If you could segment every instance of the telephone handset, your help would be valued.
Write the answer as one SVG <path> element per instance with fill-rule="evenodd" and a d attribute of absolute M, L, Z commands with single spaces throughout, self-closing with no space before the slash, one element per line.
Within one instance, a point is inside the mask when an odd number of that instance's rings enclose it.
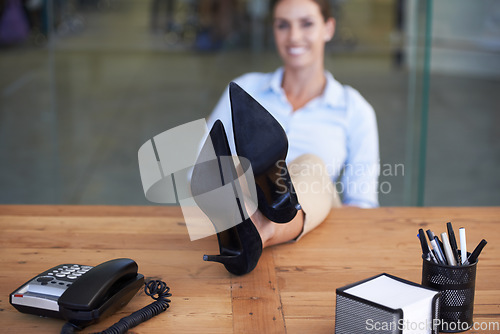
<path fill-rule="evenodd" d="M 111 314 L 128 303 L 144 283 L 144 276 L 137 273 L 138 267 L 132 259 L 115 259 L 101 264 L 95 267 L 73 264 L 65 264 L 54 267 L 36 276 L 10 294 L 10 303 L 21 312 L 51 317 L 62 318 L 79 327 L 84 327 L 99 320 Z"/>

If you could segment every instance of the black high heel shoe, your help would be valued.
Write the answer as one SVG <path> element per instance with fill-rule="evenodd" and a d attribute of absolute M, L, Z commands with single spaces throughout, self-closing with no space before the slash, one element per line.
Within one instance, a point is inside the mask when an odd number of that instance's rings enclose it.
<path fill-rule="evenodd" d="M 191 190 L 195 201 L 200 209 L 207 214 L 215 228 L 217 233 L 220 255 L 204 255 L 203 260 L 222 263 L 229 272 L 238 275 L 243 275 L 253 270 L 257 264 L 262 252 L 263 247 L 261 238 L 255 226 L 246 212 L 245 206 L 237 195 L 235 182 L 238 182 L 236 171 L 223 125 L 220 120 L 217 120 L 210 131 L 209 138 L 206 142 L 194 167 L 191 182 Z M 206 198 L 202 199 L 201 195 L 221 188 L 226 186 L 227 201 L 222 198 Z M 208 158 L 211 152 L 215 153 L 215 159 Z M 236 199 L 237 207 L 229 207 Z M 231 222 L 241 222 L 233 227 Z"/>
<path fill-rule="evenodd" d="M 235 83 L 231 82 L 229 87 L 235 145 L 238 156 L 247 158 L 251 162 L 257 188 L 258 208 L 267 218 L 276 223 L 286 223 L 293 219 L 301 208 L 294 189 L 285 160 L 288 149 L 288 142 L 286 134 L 282 127 L 272 115 L 250 95 Z"/>

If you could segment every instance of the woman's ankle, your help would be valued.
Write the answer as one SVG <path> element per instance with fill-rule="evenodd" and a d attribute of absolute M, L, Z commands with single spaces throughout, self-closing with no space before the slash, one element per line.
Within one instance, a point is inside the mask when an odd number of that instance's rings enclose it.
<path fill-rule="evenodd" d="M 252 221 L 256 227 L 260 235 L 262 242 L 264 248 L 283 243 L 293 240 L 299 236 L 303 230 L 304 218 L 303 211 L 299 210 L 294 218 L 290 222 L 282 224 L 275 223 L 271 221 L 258 210 L 251 217 Z"/>
<path fill-rule="evenodd" d="M 274 238 L 276 231 L 275 223 L 271 221 L 266 217 L 258 210 L 250 217 L 260 235 L 262 242 L 264 248 L 270 246 L 270 241 Z"/>

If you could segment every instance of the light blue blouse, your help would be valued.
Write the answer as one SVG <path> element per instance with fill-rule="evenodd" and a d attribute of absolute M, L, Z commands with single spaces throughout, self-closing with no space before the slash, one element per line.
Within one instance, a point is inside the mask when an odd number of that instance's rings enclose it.
<path fill-rule="evenodd" d="M 275 117 L 285 130 L 289 143 L 287 163 L 303 154 L 312 153 L 322 158 L 333 181 L 337 182 L 337 189 L 341 195 L 344 204 L 368 208 L 378 206 L 378 180 L 380 168 L 377 124 L 374 110 L 358 91 L 349 86 L 341 85 L 330 72 L 325 72 L 327 83 L 323 94 L 294 112 L 281 86 L 283 74 L 283 67 L 272 73 L 249 73 L 233 80 L 251 95 Z M 207 122 L 209 129 L 218 118 L 222 121 L 227 133 L 232 152 L 236 154 L 232 131 L 231 112 L 228 87 L 223 94 Z"/>

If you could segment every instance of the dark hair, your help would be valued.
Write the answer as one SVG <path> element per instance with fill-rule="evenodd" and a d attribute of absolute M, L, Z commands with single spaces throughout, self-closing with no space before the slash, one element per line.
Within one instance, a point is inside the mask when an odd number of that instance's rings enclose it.
<path fill-rule="evenodd" d="M 320 10 L 325 22 L 330 18 L 332 17 L 330 6 L 328 0 L 311 0 L 314 2 L 319 6 Z M 281 0 L 271 0 L 271 12 L 274 13 L 274 10 L 276 6 Z"/>

